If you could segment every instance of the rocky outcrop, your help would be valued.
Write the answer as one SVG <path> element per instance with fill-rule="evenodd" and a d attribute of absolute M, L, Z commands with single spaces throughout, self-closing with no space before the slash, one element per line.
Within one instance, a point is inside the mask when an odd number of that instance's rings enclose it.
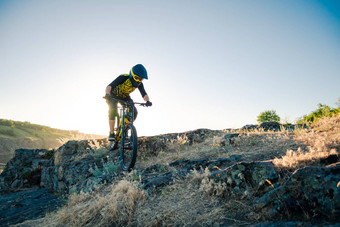
<path fill-rule="evenodd" d="M 0 178 L 0 188 L 2 192 L 6 192 L 13 191 L 24 188 L 29 188 L 33 186 L 40 186 L 61 193 L 70 193 L 84 191 L 91 191 L 97 184 L 110 182 L 116 176 L 121 172 L 117 155 L 117 151 L 108 153 L 104 158 L 95 153 L 100 147 L 105 150 L 108 143 L 106 140 L 85 140 L 81 141 L 70 141 L 65 144 L 56 150 L 22 149 L 18 149 L 15 156 L 7 165 Z M 222 132 L 206 129 L 198 129 L 198 130 L 182 133 L 175 133 L 151 137 L 141 137 L 138 142 L 139 150 L 139 156 L 143 156 L 143 152 L 149 155 L 157 156 L 159 152 L 165 150 L 169 144 L 175 143 L 179 143 L 183 145 L 190 145 L 204 141 L 205 139 Z M 185 169 L 189 170 L 201 166 L 211 165 L 211 161 L 206 160 L 195 161 L 190 161 L 189 166 Z M 111 174 L 102 170 L 110 164 L 110 168 L 116 168 Z M 104 173 L 96 175 L 96 171 Z M 219 160 L 217 164 L 224 161 Z"/>
<path fill-rule="evenodd" d="M 254 206 L 267 218 L 278 217 L 276 216 L 282 217 L 297 218 L 302 216 L 308 219 L 312 217 L 317 218 L 325 218 L 329 220 L 339 220 L 340 214 L 340 191 L 339 187 L 340 179 L 340 163 L 336 163 L 331 165 L 323 167 L 315 166 L 311 166 L 300 169 L 294 172 L 292 176 L 285 182 L 259 198 Z"/>
<path fill-rule="evenodd" d="M 42 168 L 49 160 L 53 156 L 54 150 L 38 149 L 17 149 L 14 158 L 9 161 L 6 166 L 0 178 L 0 193 L 11 191 L 15 191 L 19 189 L 25 188 L 29 188 L 35 186 L 39 186 L 41 181 L 41 172 Z"/>
<path fill-rule="evenodd" d="M 279 131 L 283 129 L 286 130 L 290 131 L 294 131 L 297 128 L 307 128 L 309 127 L 305 124 L 295 124 L 297 125 L 291 124 L 282 124 L 275 122 L 264 122 L 259 125 L 255 125 L 251 124 L 252 125 L 246 125 L 241 128 L 243 130 L 252 130 L 261 129 L 265 131 Z"/>
<path fill-rule="evenodd" d="M 340 162 L 322 167 L 318 166 L 311 166 L 298 169 L 287 178 L 288 173 L 281 169 L 277 169 L 271 161 L 263 162 L 241 162 L 222 170 L 218 170 L 210 174 L 208 192 L 226 198 L 233 195 L 254 200 L 254 209 L 261 214 L 262 218 L 270 219 L 274 218 L 287 219 L 300 219 L 321 218 L 336 221 L 340 215 Z M 337 161 L 336 159 L 328 159 L 330 160 Z"/>
<path fill-rule="evenodd" d="M 65 144 L 55 151 L 54 155 L 44 167 L 41 173 L 41 186 L 61 193 L 80 192 L 83 186 L 88 184 L 84 181 L 89 181 L 88 179 L 94 176 L 90 169 L 103 168 L 103 159 L 100 157 L 96 157 L 94 150 L 95 146 L 105 146 L 106 140 L 84 140 L 82 141 L 70 141 Z M 105 161 L 109 161 L 109 158 L 105 157 Z M 86 187 L 83 191 L 88 191 Z"/>
<path fill-rule="evenodd" d="M 332 155 L 320 161 L 320 166 L 311 166 L 302 168 L 292 173 L 288 170 L 276 167 L 271 160 L 247 162 L 243 155 L 230 155 L 226 154 L 225 158 L 211 159 L 185 159 L 177 160 L 168 164 L 156 164 L 135 172 L 132 177 L 139 181 L 139 187 L 149 193 L 153 193 L 172 183 L 176 179 L 180 178 L 184 179 L 195 170 L 199 173 L 209 169 L 209 176 L 203 179 L 201 186 L 208 193 L 221 197 L 221 201 L 234 196 L 254 202 L 253 207 L 254 211 L 261 213 L 261 217 L 271 220 L 275 219 L 319 217 L 335 222 L 340 215 L 340 164 L 338 155 Z M 7 163 L 6 167 L 0 176 L 0 222 L 6 225 L 18 223 L 26 219 L 31 219 L 43 216 L 46 212 L 54 210 L 62 205 L 61 195 L 66 196 L 79 191 L 90 192 L 103 185 L 109 184 L 124 175 L 120 168 L 117 151 L 108 152 L 106 140 L 84 140 L 82 141 L 70 141 L 56 150 L 28 149 L 18 149 L 13 159 Z M 188 146 L 201 143 L 207 138 L 217 135 L 222 138 L 219 142 L 219 147 L 233 146 L 235 139 L 240 138 L 238 133 L 228 133 L 204 129 L 200 129 L 192 132 L 170 134 L 152 137 L 141 137 L 138 144 L 139 148 L 139 157 L 156 156 L 161 152 L 166 151 L 175 143 L 181 146 Z"/>
<path fill-rule="evenodd" d="M 274 164 L 270 161 L 263 162 L 240 162 L 230 167 L 225 169 L 217 170 L 211 173 L 209 177 L 212 181 L 212 193 L 214 193 L 214 186 L 225 185 L 223 196 L 225 197 L 231 194 L 238 196 L 250 198 L 259 196 L 271 190 L 278 182 L 280 176 L 276 170 Z"/>

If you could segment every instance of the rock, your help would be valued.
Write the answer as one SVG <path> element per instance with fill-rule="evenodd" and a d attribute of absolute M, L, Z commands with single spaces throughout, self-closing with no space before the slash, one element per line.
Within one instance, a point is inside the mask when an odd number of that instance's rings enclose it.
<path fill-rule="evenodd" d="M 87 156 L 76 161 L 70 160 L 63 162 L 58 165 L 53 165 L 47 166 L 42 170 L 41 185 L 43 187 L 51 189 L 61 193 L 69 193 L 69 189 L 75 185 L 80 184 L 88 178 L 94 174 L 90 172 L 90 169 L 95 167 L 102 168 L 102 164 L 100 159 L 95 160 L 92 156 Z M 64 160 L 68 160 L 65 157 Z"/>
<path fill-rule="evenodd" d="M 147 189 L 151 187 L 156 188 L 160 187 L 161 186 L 167 185 L 172 181 L 173 175 L 171 172 L 166 172 L 166 173 L 156 176 L 151 179 L 147 179 L 142 181 L 143 185 L 143 189 Z"/>
<path fill-rule="evenodd" d="M 36 190 L 31 190 L 8 194 L 0 195 L 0 226 L 7 226 L 16 224 L 28 220 L 44 217 L 46 213 L 54 211 L 66 203 L 61 198 L 61 196 L 55 194 L 45 189 L 34 189 Z"/>
<path fill-rule="evenodd" d="M 166 134 L 158 136 L 154 136 L 160 140 L 162 140 L 166 143 L 178 143 L 184 145 L 191 145 L 195 143 L 199 143 L 203 142 L 206 138 L 211 137 L 214 135 L 217 135 L 222 133 L 222 131 L 216 130 L 203 129 L 199 129 L 195 130 L 181 133 L 176 133 Z"/>
<path fill-rule="evenodd" d="M 289 131 L 293 131 L 297 128 L 301 128 L 306 129 L 309 127 L 305 124 L 284 124 L 282 125 L 278 123 L 274 122 L 264 122 L 259 125 L 250 124 L 242 127 L 241 130 L 247 130 L 264 129 L 264 131 L 281 131 L 282 128 Z"/>
<path fill-rule="evenodd" d="M 93 155 L 95 145 L 101 142 L 105 145 L 103 140 L 84 140 L 80 141 L 69 141 L 58 149 L 56 151 L 53 158 L 46 164 L 42 170 L 41 177 L 41 182 L 40 186 L 65 194 L 83 191 L 91 191 L 95 188 L 96 184 L 103 184 L 105 181 L 101 179 L 101 175 L 107 174 L 104 169 L 104 165 L 107 168 L 112 167 L 107 164 L 110 162 L 114 162 L 115 158 L 113 157 L 116 153 L 112 153 L 106 157 L 103 158 L 90 155 L 91 151 Z M 93 178 L 95 170 L 97 172 L 95 177 L 99 179 Z M 115 174 L 118 174 L 119 168 L 117 168 Z"/>
<path fill-rule="evenodd" d="M 232 159 L 226 158 L 215 159 L 211 159 L 205 158 L 207 159 L 187 160 L 178 160 L 169 164 L 170 167 L 174 167 L 178 169 L 194 170 L 195 169 L 204 169 L 208 167 L 211 170 L 217 167 L 220 168 L 230 165 L 233 163 Z"/>
<path fill-rule="evenodd" d="M 3 193 L 10 191 L 15 191 L 24 188 L 28 188 L 40 185 L 40 176 L 42 167 L 47 164 L 48 160 L 45 159 L 47 153 L 51 153 L 51 150 L 41 149 L 21 149 L 23 148 L 15 150 L 15 155 L 7 164 L 4 170 L 0 176 L 0 192 Z"/>
<path fill-rule="evenodd" d="M 157 137 L 144 137 L 138 138 L 138 156 L 141 157 L 148 157 L 157 156 L 160 152 L 164 151 L 167 147 L 167 145 L 166 141 L 162 138 L 155 136 Z"/>
<path fill-rule="evenodd" d="M 319 164 L 326 165 L 327 165 L 335 163 L 340 161 L 340 159 L 338 155 L 329 155 L 328 157 L 322 158 L 321 158 L 319 162 L 321 163 Z"/>
<path fill-rule="evenodd" d="M 62 163 L 68 162 L 72 161 L 70 159 L 74 158 L 76 154 L 82 151 L 85 152 L 92 151 L 93 149 L 92 145 L 91 140 L 83 140 L 81 141 L 69 141 L 58 149 L 55 153 L 54 156 L 54 165 L 59 165 Z"/>
<path fill-rule="evenodd" d="M 264 122 L 260 124 L 259 128 L 265 129 L 263 130 L 265 131 L 280 131 L 281 129 L 281 124 L 280 124 L 276 122 Z"/>
<path fill-rule="evenodd" d="M 243 156 L 244 155 L 232 155 L 229 157 L 227 158 L 232 162 L 238 162 L 242 160 Z"/>
<path fill-rule="evenodd" d="M 156 157 L 159 153 L 168 149 L 170 144 L 190 145 L 203 142 L 206 138 L 211 137 L 222 133 L 223 132 L 218 130 L 200 129 L 195 130 L 181 133 L 173 133 L 155 136 L 149 137 L 142 137 L 138 138 L 138 156 L 142 159 L 146 157 Z"/>
<path fill-rule="evenodd" d="M 238 196 L 245 196 L 247 197 L 260 196 L 269 191 L 273 189 L 277 183 L 279 176 L 276 172 L 274 164 L 270 160 L 265 162 L 240 162 L 229 167 L 225 169 L 218 170 L 211 173 L 209 177 L 215 184 L 224 184 L 227 186 L 226 189 L 225 194 L 234 194 Z"/>
<path fill-rule="evenodd" d="M 220 144 L 221 147 L 228 145 L 230 145 L 234 144 L 235 138 L 239 136 L 239 133 L 234 133 L 232 134 L 226 134 L 221 141 Z"/>
<path fill-rule="evenodd" d="M 102 176 L 90 177 L 81 182 L 77 184 L 72 185 L 69 190 L 69 192 L 70 194 L 82 192 L 86 193 L 90 193 L 94 191 L 99 187 L 109 184 L 113 182 L 115 178 L 113 175 L 104 175 Z"/>
<path fill-rule="evenodd" d="M 152 165 L 146 168 L 143 172 L 145 173 L 154 171 L 155 172 L 163 172 L 168 170 L 168 167 L 166 165 L 160 164 L 154 164 L 156 165 Z"/>
<path fill-rule="evenodd" d="M 243 157 L 240 155 L 235 155 L 228 158 L 212 159 L 208 159 L 186 160 L 187 159 L 178 160 L 169 164 L 169 166 L 158 164 L 153 165 L 147 168 L 142 172 L 137 173 L 142 179 L 141 183 L 143 189 L 147 189 L 150 193 L 154 189 L 160 188 L 160 187 L 171 184 L 174 178 L 183 178 L 189 174 L 193 170 L 205 171 L 203 169 L 207 168 L 211 171 L 218 169 L 224 168 L 233 164 L 237 160 L 239 160 Z M 176 168 L 169 171 L 169 167 Z"/>
<path fill-rule="evenodd" d="M 18 179 L 14 180 L 14 182 L 9 186 L 12 188 L 21 188 L 23 185 L 23 181 Z"/>
<path fill-rule="evenodd" d="M 254 130 L 258 128 L 258 125 L 248 124 L 250 125 L 246 125 L 241 128 L 243 130 Z"/>
<path fill-rule="evenodd" d="M 298 170 L 282 185 L 269 192 L 258 199 L 254 206 L 258 211 L 262 213 L 262 216 L 268 218 L 279 217 L 284 218 L 284 217 L 301 219 L 304 218 L 324 218 L 327 220 L 339 221 L 340 213 L 340 189 L 338 183 L 340 179 L 340 163 L 336 163 L 325 167 L 310 166 Z"/>

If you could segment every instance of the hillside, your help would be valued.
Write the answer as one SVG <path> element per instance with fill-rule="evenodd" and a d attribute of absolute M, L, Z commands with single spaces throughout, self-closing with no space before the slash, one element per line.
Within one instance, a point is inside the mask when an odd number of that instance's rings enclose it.
<path fill-rule="evenodd" d="M 16 154 L 0 177 L 1 204 L 0 209 L 0 220 L 7 225 L 21 223 L 17 226 L 253 226 L 338 226 L 340 211 L 340 114 L 330 118 L 324 118 L 307 128 L 296 127 L 295 129 L 275 128 L 261 127 L 249 129 L 215 131 L 206 129 L 199 129 L 194 131 L 139 138 L 138 146 L 139 150 L 136 168 L 130 173 L 121 172 L 117 151 L 108 151 L 106 140 L 92 140 L 70 141 L 54 151 L 17 149 Z"/>
<path fill-rule="evenodd" d="M 62 130 L 40 125 L 34 124 L 27 122 L 14 121 L 10 120 L 0 119 L 0 168 L 12 158 L 14 154 L 15 149 L 20 148 L 37 148 L 42 149 L 57 148 L 59 147 L 68 140 L 73 139 L 103 138 L 101 136 L 84 134 L 77 131 Z"/>

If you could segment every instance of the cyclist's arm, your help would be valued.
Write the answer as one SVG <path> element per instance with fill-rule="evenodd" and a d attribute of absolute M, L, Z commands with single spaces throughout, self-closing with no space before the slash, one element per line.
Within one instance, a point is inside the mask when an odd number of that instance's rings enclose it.
<path fill-rule="evenodd" d="M 145 102 L 150 101 L 149 96 L 146 94 L 143 98 Z"/>
<path fill-rule="evenodd" d="M 110 95 L 111 93 L 112 88 L 109 84 L 106 88 L 106 95 Z"/>
<path fill-rule="evenodd" d="M 138 87 L 139 90 L 143 98 L 147 95 L 146 91 L 145 91 L 143 83 L 141 83 Z"/>
<path fill-rule="evenodd" d="M 149 97 L 144 88 L 144 87 L 143 83 L 141 83 L 138 88 L 145 102 L 150 101 Z"/>

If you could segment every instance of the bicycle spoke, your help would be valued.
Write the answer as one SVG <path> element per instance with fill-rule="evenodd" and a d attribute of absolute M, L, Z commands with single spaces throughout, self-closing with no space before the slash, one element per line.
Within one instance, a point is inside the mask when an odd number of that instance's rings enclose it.
<path fill-rule="evenodd" d="M 127 125 L 124 134 L 124 141 L 121 152 L 121 159 L 122 169 L 126 171 L 127 171 L 131 170 L 134 166 L 136 160 L 137 154 L 137 136 L 136 131 L 133 125 Z"/>

